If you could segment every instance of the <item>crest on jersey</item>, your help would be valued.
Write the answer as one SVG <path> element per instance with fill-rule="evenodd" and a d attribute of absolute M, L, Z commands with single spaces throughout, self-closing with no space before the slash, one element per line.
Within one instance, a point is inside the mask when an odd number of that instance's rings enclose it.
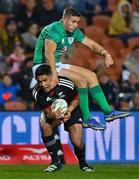
<path fill-rule="evenodd" d="M 69 44 L 72 44 L 74 40 L 74 38 L 72 37 L 68 37 L 68 40 Z"/>

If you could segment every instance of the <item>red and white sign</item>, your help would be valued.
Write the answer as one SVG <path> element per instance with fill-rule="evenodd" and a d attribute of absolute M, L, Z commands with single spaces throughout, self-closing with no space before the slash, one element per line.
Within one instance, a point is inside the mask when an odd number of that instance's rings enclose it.
<path fill-rule="evenodd" d="M 50 164 L 51 162 L 51 158 L 47 150 L 42 143 L 38 145 L 0 145 L 0 164 Z M 78 161 L 75 156 L 72 150 L 68 144 L 63 144 L 62 147 L 64 152 L 64 156 L 66 164 L 77 164 L 78 162 Z"/>

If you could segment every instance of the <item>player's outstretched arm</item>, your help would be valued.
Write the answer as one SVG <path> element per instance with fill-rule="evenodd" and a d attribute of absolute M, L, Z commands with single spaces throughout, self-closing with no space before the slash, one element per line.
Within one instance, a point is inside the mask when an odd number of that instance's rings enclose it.
<path fill-rule="evenodd" d="M 52 84 L 51 82 L 52 87 L 55 87 L 58 83 L 59 82 L 56 70 L 55 59 L 54 53 L 56 49 L 57 44 L 53 41 L 51 40 L 46 39 L 45 42 L 45 57 L 48 65 L 50 65 L 52 72 L 52 76 L 53 74 L 52 79 Z"/>
<path fill-rule="evenodd" d="M 77 99 L 73 99 L 68 108 L 71 113 L 75 108 L 76 110 L 76 108 L 79 104 L 79 99 L 75 98 Z"/>
<path fill-rule="evenodd" d="M 89 48 L 94 52 L 99 55 L 104 56 L 104 57 L 106 68 L 109 68 L 114 62 L 112 58 L 110 53 L 100 45 L 96 42 L 89 38 L 85 36 L 84 40 L 82 41 L 82 45 L 83 44 Z"/>

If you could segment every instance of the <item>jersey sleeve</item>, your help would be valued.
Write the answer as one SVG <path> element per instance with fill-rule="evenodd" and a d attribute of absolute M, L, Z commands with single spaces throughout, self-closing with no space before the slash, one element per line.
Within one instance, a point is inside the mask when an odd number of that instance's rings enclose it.
<path fill-rule="evenodd" d="M 83 32 L 79 29 L 77 29 L 75 33 L 75 41 L 78 42 L 82 42 L 84 40 L 85 36 Z"/>
<path fill-rule="evenodd" d="M 33 89 L 32 93 L 33 97 L 38 105 L 43 109 L 45 107 L 49 106 L 49 103 L 45 101 L 45 98 L 42 92 L 40 91 L 39 86 L 37 86 L 34 88 Z"/>
<path fill-rule="evenodd" d="M 47 39 L 51 40 L 55 42 L 57 45 L 59 43 L 61 39 L 60 35 L 57 30 L 53 28 L 53 29 L 48 30 L 47 33 Z"/>
<path fill-rule="evenodd" d="M 69 105 L 71 101 L 77 99 L 78 97 L 78 93 L 77 88 L 73 82 L 67 78 L 63 77 L 60 77 L 59 80 L 59 87 L 63 92 L 66 97 L 65 98 L 65 99 L 68 103 Z"/>
<path fill-rule="evenodd" d="M 74 85 L 73 93 L 74 95 L 74 99 L 77 99 L 78 95 L 77 87 Z"/>

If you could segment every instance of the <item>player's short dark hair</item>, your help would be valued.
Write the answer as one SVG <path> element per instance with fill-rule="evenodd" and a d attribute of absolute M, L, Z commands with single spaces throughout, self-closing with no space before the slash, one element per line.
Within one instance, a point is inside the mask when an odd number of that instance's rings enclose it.
<path fill-rule="evenodd" d="M 38 76 L 44 75 L 48 75 L 48 76 L 52 74 L 51 67 L 50 66 L 46 64 L 43 64 L 41 65 L 36 69 L 35 74 L 36 79 Z"/>
<path fill-rule="evenodd" d="M 81 16 L 80 12 L 75 9 L 76 8 L 70 7 L 68 7 L 64 9 L 63 13 L 63 17 L 74 16 L 80 17 Z"/>

